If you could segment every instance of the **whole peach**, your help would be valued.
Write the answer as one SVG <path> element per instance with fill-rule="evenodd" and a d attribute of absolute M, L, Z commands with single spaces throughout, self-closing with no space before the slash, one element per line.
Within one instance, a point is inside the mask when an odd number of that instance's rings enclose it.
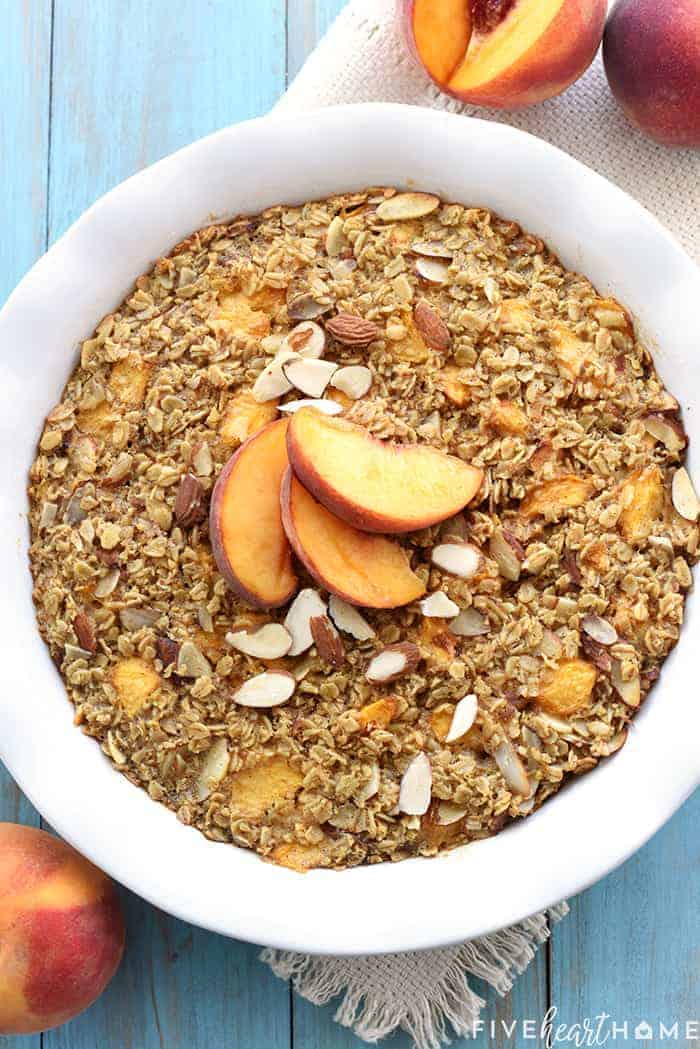
<path fill-rule="evenodd" d="M 619 0 L 611 15 L 605 32 L 603 53 L 605 68 L 611 90 L 630 122 L 661 144 L 700 148 L 700 0 Z"/>
<path fill-rule="evenodd" d="M 515 109 L 541 102 L 562 92 L 583 74 L 592 61 L 602 37 L 606 11 L 606 0 L 397 0 L 397 10 L 403 23 L 410 51 L 443 91 L 467 103 L 504 109 Z"/>
<path fill-rule="evenodd" d="M 125 929 L 116 890 L 108 878 L 65 843 L 40 830 L 0 822 L 0 1034 L 35 1033 L 64 1023 L 84 1010 L 103 992 L 117 968 L 123 954 Z"/>

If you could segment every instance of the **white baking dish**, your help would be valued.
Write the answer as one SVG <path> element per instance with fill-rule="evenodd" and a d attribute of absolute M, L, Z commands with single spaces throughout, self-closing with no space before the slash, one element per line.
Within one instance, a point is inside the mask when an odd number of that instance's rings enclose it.
<path fill-rule="evenodd" d="M 700 713 L 695 662 L 699 612 L 694 598 L 689 601 L 684 634 L 621 752 L 547 802 L 541 811 L 491 839 L 438 858 L 302 875 L 263 862 L 253 853 L 208 841 L 114 771 L 94 742 L 75 729 L 63 685 L 35 629 L 27 560 L 26 477 L 44 417 L 59 397 L 80 341 L 125 296 L 135 278 L 188 232 L 217 218 L 378 184 L 419 187 L 456 201 L 488 206 L 546 239 L 569 267 L 580 270 L 632 309 L 670 387 L 681 400 L 692 447 L 700 438 L 700 321 L 700 272 L 658 223 L 624 193 L 550 145 L 508 127 L 427 110 L 388 105 L 363 105 L 245 123 L 204 139 L 126 181 L 91 208 L 27 275 L 0 314 L 0 515 L 2 682 L 0 693 L 0 757 L 45 818 L 84 854 L 135 892 L 179 917 L 225 934 L 266 944 L 321 953 L 380 952 L 432 947 L 466 939 L 514 922 L 591 884 L 641 846 L 674 812 L 700 781 Z"/>

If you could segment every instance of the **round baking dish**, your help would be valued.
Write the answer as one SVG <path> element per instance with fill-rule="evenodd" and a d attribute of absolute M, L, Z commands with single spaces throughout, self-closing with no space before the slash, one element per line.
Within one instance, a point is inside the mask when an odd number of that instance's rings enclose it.
<path fill-rule="evenodd" d="M 700 781 L 700 706 L 696 698 L 694 636 L 699 627 L 697 601 L 689 599 L 684 633 L 620 753 L 557 795 L 536 814 L 496 836 L 437 858 L 302 875 L 264 862 L 247 850 L 211 843 L 112 770 L 96 744 L 75 729 L 63 685 L 35 628 L 27 557 L 26 478 L 44 417 L 60 395 L 78 343 L 123 299 L 134 279 L 184 235 L 216 218 L 383 183 L 424 189 L 457 201 L 487 206 L 545 238 L 569 268 L 582 270 L 603 293 L 613 293 L 633 311 L 664 379 L 681 401 L 692 448 L 700 438 L 700 373 L 698 363 L 700 271 L 650 214 L 614 186 L 546 143 L 505 126 L 412 107 L 364 104 L 290 117 L 269 117 L 224 130 L 181 151 L 121 184 L 89 210 L 25 277 L 0 314 L 0 463 L 0 562 L 3 571 L 2 642 L 3 687 L 0 691 L 0 755 L 26 794 L 58 832 L 112 876 L 164 910 L 219 933 L 284 948 L 335 954 L 372 953 L 427 948 L 468 939 L 514 922 L 593 883 L 634 852 L 668 819 Z"/>

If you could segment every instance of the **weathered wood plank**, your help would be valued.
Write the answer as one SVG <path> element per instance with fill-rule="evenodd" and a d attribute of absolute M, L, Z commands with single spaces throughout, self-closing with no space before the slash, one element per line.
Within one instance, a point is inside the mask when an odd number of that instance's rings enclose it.
<path fill-rule="evenodd" d="M 0 37 L 0 96 L 4 100 L 0 110 L 0 158 L 3 192 L 0 198 L 0 222 L 3 232 L 0 242 L 0 304 L 4 301 L 15 285 L 44 249 L 46 241 L 47 185 L 50 98 L 51 0 L 40 0 L 30 3 L 19 0 L 6 0 L 2 7 L 2 33 Z M 38 814 L 23 796 L 0 763 L 0 821 L 38 825 Z M 0 1038 L 3 1049 L 39 1049 L 42 1037 L 38 1036 Z"/>
<path fill-rule="evenodd" d="M 285 62 L 284 0 L 261 4 L 256 0 L 211 0 L 205 4 L 173 5 L 165 0 L 125 0 L 118 4 L 105 0 L 57 0 L 54 34 L 54 94 L 51 159 L 50 235 L 53 240 L 97 197 L 136 170 L 196 138 L 230 123 L 266 112 L 283 89 Z M 242 1049 L 255 1046 L 286 1049 L 290 1043 L 289 989 L 257 961 L 257 949 L 196 930 L 159 912 L 125 892 L 129 944 L 124 963 L 105 995 L 83 1016 L 44 1037 L 46 1049 L 196 1049 L 223 1044 Z"/>
<path fill-rule="evenodd" d="M 0 197 L 0 220 L 3 232 L 0 242 L 0 303 L 4 302 L 13 287 L 44 249 L 46 233 L 46 192 L 49 131 L 51 26 L 51 0 L 34 0 L 30 3 L 19 0 L 6 0 L 2 5 L 2 21 L 0 75 L 0 137 L 3 193 Z"/>
<path fill-rule="evenodd" d="M 288 0 L 287 59 L 288 82 L 294 78 L 303 64 L 306 57 L 348 0 Z"/>
<path fill-rule="evenodd" d="M 210 0 L 205 4 L 172 5 L 164 0 L 123 0 L 118 5 L 110 0 L 59 0 L 56 6 L 54 65 L 56 90 L 53 107 L 50 208 L 50 233 L 54 239 L 97 197 L 135 171 L 199 137 L 228 124 L 267 112 L 285 86 L 285 33 L 284 0 L 261 3 L 256 0 Z"/>
<path fill-rule="evenodd" d="M 606 1011 L 616 1023 L 630 1023 L 629 1041 L 634 1041 L 634 1025 L 645 1020 L 654 1026 L 654 1041 L 640 1044 L 660 1043 L 658 1024 L 697 1019 L 700 1000 L 700 838 L 697 830 L 700 819 L 700 796 L 698 792 L 654 839 L 626 864 L 573 902 L 571 916 L 554 931 L 553 947 L 552 991 L 560 1022 L 571 1024 Z M 681 1044 L 700 1044 L 697 1037 Z"/>
<path fill-rule="evenodd" d="M 289 995 L 286 986 L 275 979 L 257 959 L 259 948 L 210 934 L 171 918 L 132 895 L 124 893 L 128 926 L 128 944 L 124 962 L 108 990 L 87 1013 L 44 1037 L 46 1049 L 168 1049 L 203 1049 L 224 1046 L 234 1049 L 290 1049 Z"/>

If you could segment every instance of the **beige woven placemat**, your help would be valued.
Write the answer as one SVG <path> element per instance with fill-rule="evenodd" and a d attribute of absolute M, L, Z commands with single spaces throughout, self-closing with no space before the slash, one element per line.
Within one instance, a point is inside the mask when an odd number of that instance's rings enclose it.
<path fill-rule="evenodd" d="M 554 143 L 621 186 L 663 221 L 694 258 L 700 262 L 700 153 L 687 150 L 667 150 L 652 143 L 628 125 L 609 92 L 599 55 L 582 79 L 562 96 L 517 114 L 467 107 L 441 94 L 408 56 L 395 17 L 395 0 L 351 0 L 312 55 L 276 109 L 285 112 L 356 102 L 383 101 L 430 106 L 505 122 Z M 510 929 L 453 948 L 362 958 L 317 957 L 268 949 L 261 956 L 281 978 L 290 979 L 297 992 L 316 1004 L 324 1004 L 341 995 L 335 1019 L 368 1042 L 376 1042 L 400 1027 L 410 1033 L 418 1049 L 438 1049 L 452 1034 L 470 1036 L 485 1004 L 469 987 L 468 976 L 477 976 L 505 995 L 549 935 L 549 922 L 563 918 L 569 909 L 562 903 L 547 915 L 540 914 Z"/>

